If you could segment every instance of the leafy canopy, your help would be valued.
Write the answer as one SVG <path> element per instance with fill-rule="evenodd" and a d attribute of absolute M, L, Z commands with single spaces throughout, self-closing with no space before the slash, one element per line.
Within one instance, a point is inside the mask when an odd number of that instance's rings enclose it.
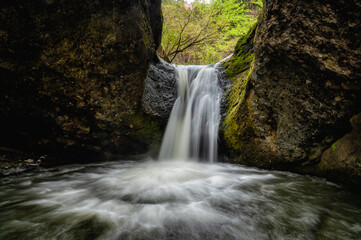
<path fill-rule="evenodd" d="M 259 10 L 262 6 L 262 0 L 212 0 L 206 1 L 196 0 L 190 4 L 179 0 L 163 0 L 162 6 L 164 19 L 162 43 L 158 53 L 163 58 L 167 61 L 179 64 L 207 64 L 217 62 L 231 54 L 238 39 L 242 37 L 255 22 Z"/>

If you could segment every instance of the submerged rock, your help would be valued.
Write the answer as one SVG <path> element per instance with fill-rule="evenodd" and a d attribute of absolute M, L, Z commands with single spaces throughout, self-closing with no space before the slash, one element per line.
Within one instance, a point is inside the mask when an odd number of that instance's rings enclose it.
<path fill-rule="evenodd" d="M 224 121 L 223 131 L 226 144 L 237 161 L 251 165 L 268 168 L 292 170 L 331 178 L 330 172 L 320 165 L 326 158 L 326 150 L 338 139 L 350 131 L 349 119 L 353 115 L 361 112 L 361 12 L 361 3 L 354 1 L 317 1 L 313 2 L 288 0 L 282 2 L 269 0 L 265 4 L 263 13 L 253 34 L 247 35 L 237 46 L 235 55 L 225 65 L 227 76 L 233 80 L 234 86 L 228 96 L 228 113 Z M 340 176 L 338 180 L 350 183 L 346 176 L 350 173 L 338 164 L 343 161 L 341 156 L 333 155 L 332 160 L 327 157 L 327 162 L 335 162 L 334 166 Z M 348 168 L 356 175 L 360 184 L 360 175 L 359 164 L 349 164 Z"/>
<path fill-rule="evenodd" d="M 72 158 L 77 160 L 94 158 L 115 153 L 126 154 L 146 152 L 152 142 L 160 139 L 159 124 L 143 112 L 141 104 L 145 80 L 150 63 L 155 55 L 156 49 L 160 42 L 162 19 L 160 8 L 160 1 L 138 0 L 100 1 L 42 0 L 2 1 L 0 11 L 0 130 L 1 134 L 0 145 L 24 151 L 47 153 L 63 158 Z"/>

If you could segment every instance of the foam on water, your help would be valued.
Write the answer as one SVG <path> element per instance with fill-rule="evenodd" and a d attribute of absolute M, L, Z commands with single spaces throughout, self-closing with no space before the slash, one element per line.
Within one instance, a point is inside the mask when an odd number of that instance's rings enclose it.
<path fill-rule="evenodd" d="M 359 220 L 360 211 L 360 199 L 321 179 L 287 173 L 272 172 L 225 164 L 211 164 L 179 161 L 161 162 L 151 161 L 140 162 L 129 162 L 94 164 L 87 165 L 81 168 L 68 166 L 67 170 L 59 169 L 45 171 L 40 174 L 31 173 L 0 180 L 0 239 L 97 239 L 314 239 L 318 237 L 334 239 L 341 235 L 344 239 L 354 239 L 361 235 L 361 224 Z"/>

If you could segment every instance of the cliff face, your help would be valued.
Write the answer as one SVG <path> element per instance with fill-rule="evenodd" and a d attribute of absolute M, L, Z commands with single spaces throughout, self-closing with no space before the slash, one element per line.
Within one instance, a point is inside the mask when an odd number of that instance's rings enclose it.
<path fill-rule="evenodd" d="M 360 164 L 360 147 L 350 147 L 359 154 L 348 161 L 346 156 L 340 157 L 334 154 L 330 157 L 331 146 L 341 147 L 346 141 L 340 141 L 335 145 L 338 139 L 351 131 L 350 118 L 361 111 L 361 3 L 356 1 L 321 1 L 267 0 L 262 15 L 253 32 L 237 45 L 236 51 L 244 53 L 235 56 L 225 65 L 227 76 L 234 80 L 234 86 L 229 95 L 228 114 L 224 122 L 224 134 L 228 147 L 240 162 L 267 168 L 284 169 L 314 174 L 345 182 L 361 183 Z M 238 73 L 232 66 L 242 64 Z M 349 145 L 356 141 L 347 141 Z"/>
<path fill-rule="evenodd" d="M 78 159 L 98 157 L 104 153 L 134 154 L 147 151 L 152 142 L 160 138 L 159 124 L 144 113 L 141 106 L 144 83 L 151 60 L 156 57 L 155 52 L 160 43 L 161 36 L 162 18 L 159 0 L 80 1 L 62 0 L 47 1 L 43 0 L 1 1 L 0 6 L 0 128 L 1 135 L 0 145 L 4 149 L 28 152 L 39 152 Z"/>

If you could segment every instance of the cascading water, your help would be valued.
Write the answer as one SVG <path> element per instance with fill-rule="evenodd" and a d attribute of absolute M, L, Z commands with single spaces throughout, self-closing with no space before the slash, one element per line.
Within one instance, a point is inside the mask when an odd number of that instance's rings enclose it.
<path fill-rule="evenodd" d="M 211 162 L 215 162 L 217 158 L 217 148 L 218 128 L 220 120 L 220 103 L 223 92 L 218 83 L 217 73 L 215 68 L 211 66 L 179 66 L 178 71 L 179 76 L 178 83 L 178 95 L 171 113 L 163 140 L 161 149 L 159 159 L 163 160 L 174 159 L 178 160 L 195 159 L 203 160 Z"/>

